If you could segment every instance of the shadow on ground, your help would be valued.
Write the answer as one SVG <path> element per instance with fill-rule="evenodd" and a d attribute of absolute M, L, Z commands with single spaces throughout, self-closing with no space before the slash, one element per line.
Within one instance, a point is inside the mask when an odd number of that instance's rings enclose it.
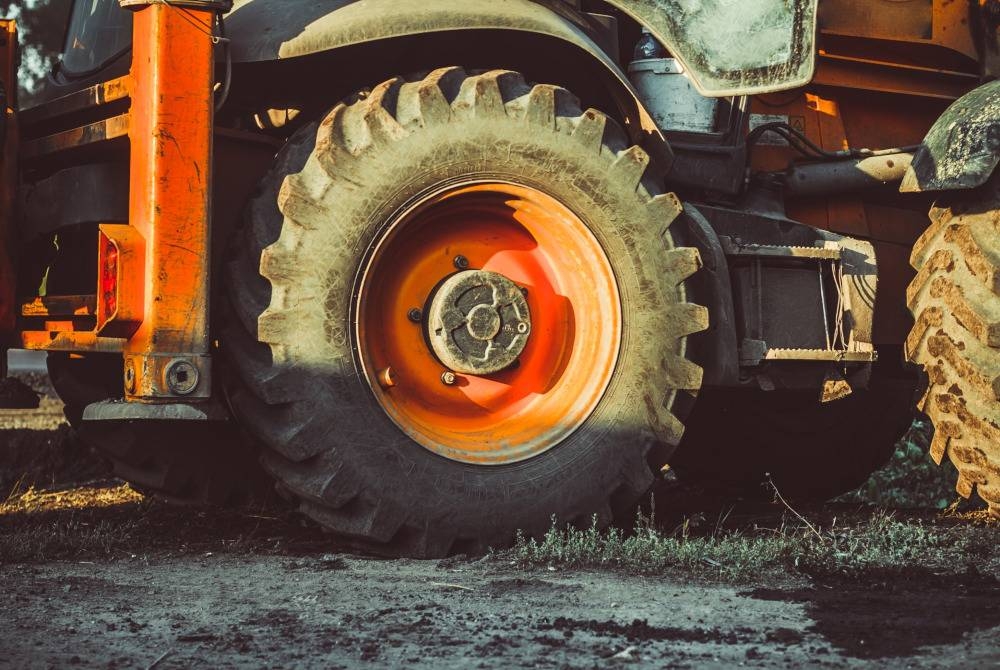
<path fill-rule="evenodd" d="M 813 587 L 787 590 L 760 588 L 740 594 L 763 600 L 801 603 L 814 623 L 810 630 L 820 635 L 846 655 L 861 659 L 879 659 L 910 657 L 920 648 L 958 643 L 966 634 L 1000 626 L 1000 584 L 995 577 L 980 574 L 971 568 L 964 574 L 943 576 L 916 570 L 846 583 L 842 581 L 816 582 Z"/>

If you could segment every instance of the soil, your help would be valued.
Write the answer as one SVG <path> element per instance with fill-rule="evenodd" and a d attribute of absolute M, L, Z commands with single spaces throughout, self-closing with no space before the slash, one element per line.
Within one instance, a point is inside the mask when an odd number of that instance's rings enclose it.
<path fill-rule="evenodd" d="M 367 667 L 411 665 L 434 667 L 591 667 L 630 662 L 649 667 L 868 667 L 873 661 L 886 667 L 992 666 L 999 662 L 1000 597 L 995 584 L 964 589 L 882 586 L 877 589 L 796 583 L 749 589 L 687 582 L 677 576 L 648 577 L 576 571 L 522 571 L 491 561 L 416 562 L 334 554 L 291 556 L 203 553 L 196 555 L 141 555 L 109 561 L 59 561 L 5 566 L 0 579 L 8 625 L 0 631 L 3 667 L 148 667 L 159 659 L 158 668 L 216 667 Z"/>
<path fill-rule="evenodd" d="M 0 505 L 0 599 L 5 626 L 0 629 L 0 668 L 98 667 L 105 668 L 424 667 L 716 667 L 992 667 L 1000 664 L 1000 575 L 975 572 L 870 574 L 852 578 L 809 579 L 797 573 L 739 585 L 704 582 L 689 574 L 639 575 L 542 567 L 526 571 L 499 557 L 456 557 L 440 561 L 384 560 L 351 553 L 329 536 L 282 508 L 222 511 L 177 507 L 144 498 L 119 482 L 102 480 L 104 465 L 71 439 L 58 418 L 58 405 L 50 396 L 34 414 L 2 414 L 0 433 L 0 469 L 4 483 L 33 481 L 35 490 Z"/>

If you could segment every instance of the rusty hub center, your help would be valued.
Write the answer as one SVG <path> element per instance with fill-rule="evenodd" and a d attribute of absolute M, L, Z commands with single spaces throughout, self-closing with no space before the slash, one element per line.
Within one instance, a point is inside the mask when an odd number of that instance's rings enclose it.
<path fill-rule="evenodd" d="M 434 352 L 444 365 L 456 372 L 481 375 L 492 374 L 507 369 L 515 363 L 527 344 L 531 327 L 530 316 L 526 300 L 518 286 L 504 276 L 495 272 L 468 270 L 453 275 L 440 285 L 432 297 L 427 324 L 427 335 Z"/>

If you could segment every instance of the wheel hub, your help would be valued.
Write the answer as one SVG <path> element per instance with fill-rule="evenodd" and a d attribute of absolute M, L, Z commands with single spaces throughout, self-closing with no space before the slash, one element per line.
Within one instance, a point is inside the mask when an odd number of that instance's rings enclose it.
<path fill-rule="evenodd" d="M 486 375 L 499 372 L 513 366 L 527 344 L 531 329 L 531 320 L 526 300 L 520 289 L 513 281 L 496 272 L 468 270 L 453 275 L 440 285 L 432 297 L 427 322 L 427 337 L 435 354 L 445 366 L 454 371 L 466 374 Z"/>
<path fill-rule="evenodd" d="M 622 335 L 621 299 L 608 256 L 584 222 L 561 202 L 535 188 L 501 182 L 476 182 L 448 187 L 429 195 L 392 221 L 377 240 L 363 272 L 355 301 L 357 354 L 377 402 L 404 433 L 429 451 L 451 460 L 474 465 L 506 465 L 531 459 L 559 445 L 585 423 L 605 394 L 617 364 Z"/>

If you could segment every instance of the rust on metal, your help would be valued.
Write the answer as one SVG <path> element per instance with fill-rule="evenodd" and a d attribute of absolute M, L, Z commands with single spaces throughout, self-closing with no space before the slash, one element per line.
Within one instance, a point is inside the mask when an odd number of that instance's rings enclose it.
<path fill-rule="evenodd" d="M 68 332 L 47 329 L 43 331 L 21 331 L 21 348 L 40 351 L 50 351 L 108 353 L 119 353 L 123 351 L 125 340 L 121 339 L 99 337 L 93 332 Z M 46 326 L 59 325 L 50 321 Z"/>
<path fill-rule="evenodd" d="M 26 126 L 123 100 L 129 97 L 132 87 L 131 77 L 127 75 L 94 85 L 21 112 L 21 122 Z"/>
<path fill-rule="evenodd" d="M 66 295 L 64 296 L 36 297 L 22 303 L 20 312 L 22 317 L 31 318 L 96 316 L 97 295 Z"/>
<path fill-rule="evenodd" d="M 24 143 L 21 154 L 22 159 L 27 160 L 36 159 L 51 154 L 83 147 L 97 143 L 128 136 L 130 119 L 129 114 L 123 114 L 79 127 L 29 141 Z"/>

